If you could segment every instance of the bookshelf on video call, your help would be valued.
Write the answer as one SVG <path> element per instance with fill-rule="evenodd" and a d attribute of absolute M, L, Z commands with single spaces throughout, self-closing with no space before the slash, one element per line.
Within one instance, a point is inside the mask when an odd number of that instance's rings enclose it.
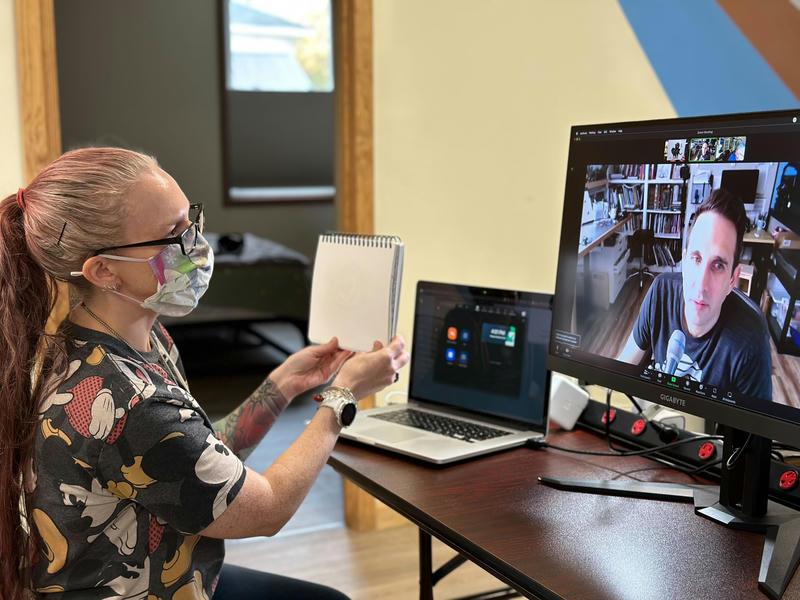
<path fill-rule="evenodd" d="M 696 207 L 719 185 L 722 170 L 758 168 L 759 172 L 759 185 L 752 208 L 746 206 L 749 219 L 753 222 L 758 215 L 767 213 L 769 190 L 763 189 L 770 181 L 774 181 L 777 174 L 777 164 L 747 163 L 694 163 L 688 165 L 689 175 L 685 181 L 679 171 L 686 163 L 602 165 L 602 177 L 586 183 L 584 200 L 588 199 L 594 208 L 600 203 L 604 218 L 611 218 L 612 207 L 616 208 L 616 218 L 631 217 L 619 232 L 626 237 L 638 229 L 645 228 L 654 231 L 655 246 L 670 249 L 670 255 L 658 250 L 654 253 L 655 265 L 647 265 L 651 272 L 674 271 L 680 264 L 680 256 Z M 685 208 L 682 204 L 682 188 L 686 185 Z"/>

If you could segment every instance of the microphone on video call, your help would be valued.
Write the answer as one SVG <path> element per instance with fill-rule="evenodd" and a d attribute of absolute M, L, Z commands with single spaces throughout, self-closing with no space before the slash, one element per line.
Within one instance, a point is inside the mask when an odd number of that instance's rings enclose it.
<path fill-rule="evenodd" d="M 665 370 L 666 373 L 671 375 L 675 373 L 678 364 L 685 350 L 685 334 L 680 330 L 675 330 L 671 335 L 667 346 Z"/>

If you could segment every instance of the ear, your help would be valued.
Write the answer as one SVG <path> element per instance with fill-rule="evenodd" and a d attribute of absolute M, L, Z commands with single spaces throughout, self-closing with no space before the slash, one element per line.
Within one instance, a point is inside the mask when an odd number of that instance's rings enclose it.
<path fill-rule="evenodd" d="M 733 290 L 737 283 L 741 272 L 742 267 L 741 263 L 734 268 L 731 279 L 729 292 Z"/>
<path fill-rule="evenodd" d="M 85 279 L 94 285 L 103 289 L 115 289 L 120 284 L 116 273 L 113 268 L 109 263 L 111 262 L 101 257 L 95 256 L 85 260 L 82 270 L 83 275 Z"/>

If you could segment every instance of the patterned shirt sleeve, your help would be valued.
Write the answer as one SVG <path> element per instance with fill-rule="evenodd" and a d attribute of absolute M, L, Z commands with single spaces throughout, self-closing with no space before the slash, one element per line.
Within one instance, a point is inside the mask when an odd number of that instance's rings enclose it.
<path fill-rule="evenodd" d="M 116 440 L 103 448 L 98 459 L 96 470 L 100 483 L 116 496 L 131 499 L 182 533 L 194 534 L 205 528 L 221 515 L 242 487 L 245 473 L 241 460 L 215 436 L 209 424 L 200 413 L 177 400 L 153 397 L 135 405 L 131 410 L 124 428 Z"/>

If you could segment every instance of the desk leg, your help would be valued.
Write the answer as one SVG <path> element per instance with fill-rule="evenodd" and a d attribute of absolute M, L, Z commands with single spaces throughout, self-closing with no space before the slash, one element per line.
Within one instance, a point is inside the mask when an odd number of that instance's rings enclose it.
<path fill-rule="evenodd" d="M 461 565 L 468 561 L 459 554 L 449 560 L 434 572 L 432 565 L 433 560 L 432 553 L 432 537 L 426 532 L 419 528 L 419 561 L 420 583 L 420 600 L 433 600 L 433 586 Z M 497 600 L 520 597 L 519 593 L 511 588 L 501 589 L 462 597 L 456 600 Z"/>
<path fill-rule="evenodd" d="M 433 600 L 433 585 L 432 562 L 432 540 L 430 535 L 421 529 L 419 529 L 419 568 L 420 600 Z"/>

